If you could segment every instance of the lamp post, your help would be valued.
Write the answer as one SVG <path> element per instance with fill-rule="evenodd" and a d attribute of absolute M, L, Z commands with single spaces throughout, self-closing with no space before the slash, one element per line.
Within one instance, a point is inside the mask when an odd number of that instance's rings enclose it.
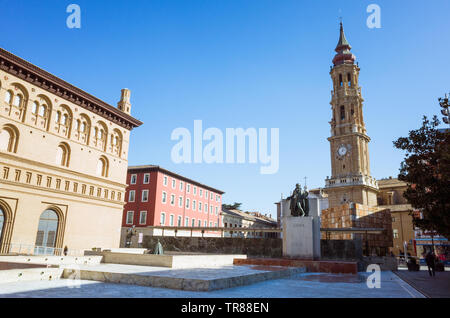
<path fill-rule="evenodd" d="M 445 94 L 445 98 L 438 98 L 439 103 L 442 108 L 441 113 L 443 116 L 443 121 L 450 126 L 450 115 L 449 104 L 449 100 L 447 94 Z"/>

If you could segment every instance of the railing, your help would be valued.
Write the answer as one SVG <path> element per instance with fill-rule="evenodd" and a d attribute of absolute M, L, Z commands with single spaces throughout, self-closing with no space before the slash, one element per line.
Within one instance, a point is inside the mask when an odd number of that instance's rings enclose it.
<path fill-rule="evenodd" d="M 370 186 L 376 188 L 378 187 L 378 183 L 376 179 L 370 176 L 362 175 L 354 175 L 356 176 L 337 177 L 333 179 L 326 179 L 326 187 L 330 188 L 331 187 L 335 187 L 345 185 L 365 185 Z"/>
<path fill-rule="evenodd" d="M 84 250 L 79 250 L 69 249 L 65 251 L 63 248 L 59 248 L 42 246 L 38 246 L 30 244 L 12 243 L 7 245 L 6 251 L 11 254 L 16 253 L 20 255 L 43 255 L 66 256 L 84 256 Z"/>

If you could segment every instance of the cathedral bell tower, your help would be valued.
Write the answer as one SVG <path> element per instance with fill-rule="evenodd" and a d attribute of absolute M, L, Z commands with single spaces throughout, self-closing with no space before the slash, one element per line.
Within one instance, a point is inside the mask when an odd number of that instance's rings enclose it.
<path fill-rule="evenodd" d="M 340 38 L 335 50 L 337 53 L 334 58 L 330 73 L 333 83 L 332 99 L 330 103 L 332 111 L 331 130 L 331 136 L 327 139 L 330 143 L 331 163 L 331 177 L 327 177 L 325 191 L 328 195 L 330 207 L 338 206 L 350 202 L 371 206 L 377 206 L 378 183 L 370 174 L 368 143 L 371 139 L 367 136 L 363 116 L 363 100 L 358 80 L 360 68 L 355 63 L 356 57 L 350 52 L 351 47 L 345 36 L 342 21 L 340 27 Z"/>

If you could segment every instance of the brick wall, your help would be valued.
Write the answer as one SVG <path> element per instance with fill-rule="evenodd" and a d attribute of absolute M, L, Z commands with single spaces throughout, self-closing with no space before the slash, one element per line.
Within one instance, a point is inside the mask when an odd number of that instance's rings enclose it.
<path fill-rule="evenodd" d="M 195 253 L 226 254 L 245 254 L 251 257 L 282 258 L 282 239 L 264 238 L 218 238 L 208 237 L 204 238 L 198 237 L 178 237 L 144 236 L 142 247 L 147 248 L 153 252 L 159 238 L 165 252 Z M 361 240 L 321 240 L 321 255 L 322 259 L 337 260 L 358 260 L 362 258 L 362 245 Z"/>
<path fill-rule="evenodd" d="M 347 240 L 360 239 L 364 242 L 362 248 L 367 253 L 373 253 L 385 255 L 389 247 L 393 247 L 392 222 L 391 214 L 389 209 L 382 209 L 359 204 L 351 203 L 323 210 L 321 217 L 321 227 L 324 228 L 380 228 L 384 229 L 383 234 L 366 234 L 330 233 L 329 239 L 334 240 Z M 322 233 L 322 239 L 326 238 L 325 233 Z M 368 247 L 369 251 L 366 250 Z"/>

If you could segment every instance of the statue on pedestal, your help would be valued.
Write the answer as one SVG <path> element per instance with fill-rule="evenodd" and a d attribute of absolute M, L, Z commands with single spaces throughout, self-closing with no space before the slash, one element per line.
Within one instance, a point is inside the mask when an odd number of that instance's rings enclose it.
<path fill-rule="evenodd" d="M 305 186 L 305 188 L 303 192 L 299 184 L 297 183 L 295 188 L 291 196 L 287 198 L 290 202 L 290 207 L 291 215 L 294 216 L 308 216 L 309 214 L 309 210 L 308 193 Z"/>
<path fill-rule="evenodd" d="M 158 239 L 155 249 L 154 254 L 159 255 L 163 255 L 164 251 L 163 253 L 163 248 L 161 242 L 160 244 L 160 240 Z"/>
<path fill-rule="evenodd" d="M 127 248 L 131 247 L 132 241 L 132 237 L 136 235 L 136 231 L 135 226 L 134 224 L 132 227 L 127 230 L 126 239 L 126 246 Z"/>

